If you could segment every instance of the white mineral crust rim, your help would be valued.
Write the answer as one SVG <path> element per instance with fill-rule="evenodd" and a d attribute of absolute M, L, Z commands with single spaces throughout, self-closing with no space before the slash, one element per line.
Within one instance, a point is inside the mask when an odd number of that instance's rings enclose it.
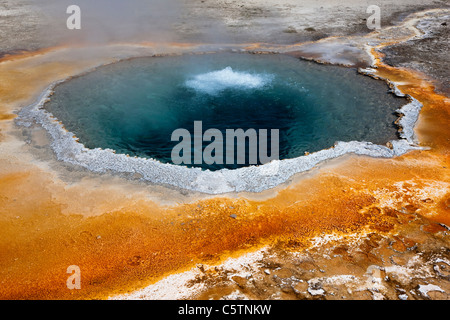
<path fill-rule="evenodd" d="M 116 154 L 114 150 L 108 149 L 89 149 L 79 142 L 73 133 L 66 130 L 63 125 L 49 112 L 43 108 L 44 104 L 50 98 L 56 85 L 68 79 L 64 79 L 51 84 L 39 97 L 37 101 L 19 110 L 16 124 L 27 127 L 37 124 L 43 127 L 51 136 L 51 146 L 55 153 L 58 160 L 83 167 L 98 173 L 105 173 L 109 171 L 120 173 L 140 174 L 144 180 L 157 184 L 169 185 L 184 189 L 210 194 L 221 194 L 231 192 L 260 192 L 274 187 L 285 182 L 295 174 L 309 170 L 324 160 L 336 158 L 350 153 L 375 157 L 390 158 L 404 154 L 410 150 L 424 149 L 417 145 L 417 140 L 413 130 L 423 104 L 408 95 L 410 102 L 396 111 L 403 115 L 398 123 L 402 127 L 401 140 L 391 140 L 392 148 L 363 141 L 337 142 L 333 147 L 292 159 L 278 160 L 259 166 L 253 166 L 236 169 L 224 169 L 213 171 L 162 163 L 154 159 L 128 156 L 124 154 Z M 371 70 L 362 70 L 367 74 Z M 393 92 L 399 94 L 398 89 Z"/>

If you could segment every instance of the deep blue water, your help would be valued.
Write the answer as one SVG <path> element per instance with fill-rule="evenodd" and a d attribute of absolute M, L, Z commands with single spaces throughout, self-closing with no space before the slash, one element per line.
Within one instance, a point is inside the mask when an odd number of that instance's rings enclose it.
<path fill-rule="evenodd" d="M 202 121 L 204 131 L 210 128 L 217 128 L 225 135 L 225 129 L 280 129 L 279 151 L 281 159 L 292 158 L 333 146 L 336 141 L 367 141 L 382 144 L 397 137 L 394 111 L 406 103 L 406 99 L 396 97 L 390 93 L 386 83 L 358 74 L 355 69 L 318 64 L 283 55 L 258 55 L 232 53 L 142 58 L 129 60 L 99 68 L 92 72 L 72 79 L 57 86 L 54 94 L 44 108 L 52 113 L 89 148 L 108 148 L 130 155 L 157 159 L 172 164 L 171 151 L 178 142 L 171 142 L 172 131 L 183 127 L 194 135 L 194 121 Z M 220 165 L 195 165 L 207 169 L 234 168 L 248 165 L 248 160 L 246 164 Z"/>

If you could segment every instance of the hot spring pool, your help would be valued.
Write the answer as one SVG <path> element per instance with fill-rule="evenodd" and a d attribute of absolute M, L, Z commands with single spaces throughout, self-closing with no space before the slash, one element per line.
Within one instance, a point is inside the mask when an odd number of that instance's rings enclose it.
<path fill-rule="evenodd" d="M 386 83 L 357 73 L 355 69 L 313 63 L 284 55 L 256 55 L 240 53 L 211 54 L 137 58 L 101 67 L 96 70 L 57 85 L 49 102 L 44 107 L 64 124 L 65 128 L 74 133 L 87 148 L 114 149 L 116 153 L 155 159 L 165 163 L 172 163 L 171 152 L 178 142 L 170 140 L 174 130 L 182 128 L 194 133 L 194 121 L 202 121 L 203 132 L 211 128 L 219 129 L 225 135 L 226 129 L 279 129 L 279 159 L 289 159 L 332 147 L 336 141 L 364 141 L 382 144 L 397 138 L 396 116 L 395 111 L 408 101 L 391 94 Z M 250 166 L 247 162 L 243 164 L 194 164 L 188 165 L 212 170 Z M 210 143 L 204 142 L 203 148 Z"/>

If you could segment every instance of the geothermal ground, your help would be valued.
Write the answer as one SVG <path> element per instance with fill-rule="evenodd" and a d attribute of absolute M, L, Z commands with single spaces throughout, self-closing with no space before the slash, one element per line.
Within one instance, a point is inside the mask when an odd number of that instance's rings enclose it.
<path fill-rule="evenodd" d="M 146 16 L 145 10 L 123 11 L 121 16 L 109 10 L 104 11 L 105 24 L 88 33 L 93 20 L 88 20 L 82 32 L 75 35 L 64 28 L 66 4 L 62 4 L 62 20 L 57 19 L 58 6 L 51 1 L 0 1 L 0 199 L 0 299 L 402 299 L 450 299 L 450 122 L 448 88 L 448 27 L 450 11 L 445 1 L 381 1 L 381 30 L 373 31 L 366 28 L 368 1 L 328 1 L 324 3 L 289 1 L 191 1 L 171 6 L 158 3 L 158 11 L 166 14 Z M 30 113 L 25 124 L 20 114 L 37 106 L 47 89 L 57 82 L 107 64 L 134 57 L 189 53 L 218 52 L 223 50 L 247 51 L 257 54 L 276 52 L 325 63 L 358 67 L 361 73 L 387 81 L 398 95 L 406 95 L 420 104 L 418 119 L 400 113 L 399 136 L 405 136 L 406 147 L 388 144 L 389 156 L 377 157 L 356 150 L 316 163 L 308 170 L 297 170 L 269 188 L 250 193 L 245 189 L 227 190 L 219 195 L 202 192 L 209 178 L 197 180 L 195 188 L 188 189 L 148 182 L 137 166 L 129 170 L 127 159 L 116 165 L 124 170 L 104 169 L 101 156 L 94 166 L 83 164 L 89 152 L 71 148 L 76 140 L 66 131 L 66 148 L 61 148 L 53 128 L 36 113 Z M 67 287 L 67 267 L 77 265 L 81 271 L 81 289 L 71 290 Z M 111 23 L 120 17 L 122 23 Z"/>

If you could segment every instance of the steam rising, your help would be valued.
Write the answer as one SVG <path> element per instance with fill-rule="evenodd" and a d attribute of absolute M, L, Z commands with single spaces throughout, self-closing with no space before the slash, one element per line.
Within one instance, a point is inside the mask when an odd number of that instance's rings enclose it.
<path fill-rule="evenodd" d="M 45 25 L 41 27 L 43 36 L 52 37 L 59 43 L 77 43 L 81 42 L 98 43 L 144 41 L 154 42 L 174 40 L 174 25 L 180 22 L 182 10 L 182 3 L 178 0 L 133 0 L 127 1 L 119 0 L 30 0 L 33 4 L 42 14 Z M 70 15 L 66 13 L 67 7 L 74 4 L 79 6 L 81 10 L 81 30 L 67 30 L 66 21 Z"/>

